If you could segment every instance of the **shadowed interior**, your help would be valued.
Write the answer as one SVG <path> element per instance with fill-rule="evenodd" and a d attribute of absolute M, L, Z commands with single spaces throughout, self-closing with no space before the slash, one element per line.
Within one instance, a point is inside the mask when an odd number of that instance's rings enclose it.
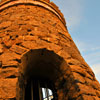
<path fill-rule="evenodd" d="M 28 94 L 29 96 L 31 89 L 30 90 L 31 86 L 31 82 L 33 82 L 32 85 L 35 81 L 35 84 L 33 85 L 34 89 L 32 90 L 35 90 L 35 88 L 46 88 L 51 89 L 54 95 L 54 99 L 55 97 L 56 99 L 53 100 L 57 100 L 57 97 L 56 89 L 55 85 L 56 81 L 62 73 L 61 73 L 60 69 L 61 70 L 62 65 L 65 66 L 67 66 L 63 59 L 52 51 L 47 50 L 44 48 L 45 49 L 40 49 L 32 50 L 27 53 L 23 55 L 22 59 L 21 60 L 20 71 L 21 75 L 22 73 L 21 80 L 25 80 L 23 81 L 26 82 L 24 86 L 25 86 L 24 88 L 24 92 L 21 92 L 25 95 Z M 36 96 L 37 97 L 39 97 L 39 94 Z M 35 91 L 37 92 L 39 93 L 39 91 Z M 23 75 L 24 79 L 22 77 Z M 28 98 L 27 95 L 26 98 Z M 40 98 L 36 98 L 38 99 Z"/>

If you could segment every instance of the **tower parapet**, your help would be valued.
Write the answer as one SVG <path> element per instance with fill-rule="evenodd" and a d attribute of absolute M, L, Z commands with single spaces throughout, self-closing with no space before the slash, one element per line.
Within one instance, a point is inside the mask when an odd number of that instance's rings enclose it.
<path fill-rule="evenodd" d="M 31 4 L 44 7 L 52 12 L 56 15 L 57 15 L 64 25 L 66 25 L 66 23 L 63 15 L 57 6 L 52 2 L 49 1 L 51 0 L 2 0 L 0 4 L 0 11 L 4 9 L 6 9 L 10 7 L 11 6 L 23 4 Z"/>

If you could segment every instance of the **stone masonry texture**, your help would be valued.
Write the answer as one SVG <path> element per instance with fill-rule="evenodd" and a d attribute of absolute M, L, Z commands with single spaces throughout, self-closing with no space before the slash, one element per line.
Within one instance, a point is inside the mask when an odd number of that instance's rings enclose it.
<path fill-rule="evenodd" d="M 22 58 L 27 56 L 28 55 L 30 56 L 29 57 L 33 59 L 31 56 L 31 52 L 33 51 L 44 50 L 45 53 L 48 52 L 53 55 L 57 55 L 57 58 L 56 56 L 54 57 L 56 58 L 49 56 L 55 60 L 50 59 L 51 62 L 54 62 L 55 66 L 58 64 L 58 69 L 62 73 L 58 73 L 54 83 L 57 90 L 58 100 L 100 100 L 100 85 L 98 81 L 97 81 L 93 72 L 83 58 L 80 53 L 68 32 L 64 18 L 58 7 L 52 2 L 48 0 L 2 0 L 0 3 L 0 100 L 24 100 L 20 98 L 22 98 L 23 94 L 21 95 L 22 88 L 19 86 L 24 84 L 23 82 L 19 82 L 21 74 L 25 73 L 25 69 L 20 66 L 24 65 L 22 62 Z M 48 57 L 48 62 L 50 57 L 46 56 L 44 57 Z M 58 60 L 60 59 L 64 59 L 62 61 Z M 27 61 L 24 63 L 27 64 Z"/>

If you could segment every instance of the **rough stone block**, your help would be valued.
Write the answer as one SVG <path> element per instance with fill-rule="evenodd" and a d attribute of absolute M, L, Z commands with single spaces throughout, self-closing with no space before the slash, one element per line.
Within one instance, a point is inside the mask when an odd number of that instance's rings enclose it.
<path fill-rule="evenodd" d="M 71 59 L 73 58 L 67 60 L 67 61 L 69 65 L 81 65 L 81 63 L 76 59 Z"/>
<path fill-rule="evenodd" d="M 17 78 L 13 79 L 0 79 L 0 98 L 4 99 L 2 98 L 8 98 L 8 99 L 16 97 L 16 88 Z"/>
<path fill-rule="evenodd" d="M 89 95 L 82 94 L 84 95 L 82 95 L 83 99 L 84 100 L 94 100 L 93 96 Z M 96 98 L 96 100 L 97 100 L 97 99 Z"/>
<path fill-rule="evenodd" d="M 77 84 L 78 82 L 82 83 L 85 83 L 85 78 L 79 74 L 74 72 L 73 73 L 74 78 Z"/>
<path fill-rule="evenodd" d="M 33 41 L 24 41 L 21 45 L 26 48 L 29 49 L 33 49 L 37 48 L 37 44 Z"/>
<path fill-rule="evenodd" d="M 1 68 L 0 71 L 0 79 L 3 78 L 13 78 L 18 77 L 19 72 L 18 74 L 18 68 L 11 68 L 9 67 L 4 69 Z"/>
<path fill-rule="evenodd" d="M 18 62 L 16 61 L 10 61 L 6 62 L 3 62 L 2 64 L 2 68 L 13 67 L 18 67 Z"/>
<path fill-rule="evenodd" d="M 20 59 L 20 55 L 17 54 L 13 52 L 9 51 L 8 51 L 4 53 L 0 56 L 0 61 L 2 61 L 2 64 L 6 64 L 10 61 L 13 61 L 17 59 Z"/>
<path fill-rule="evenodd" d="M 11 25 L 11 21 L 4 21 L 6 22 L 2 22 L 0 25 L 0 29 L 3 28 L 5 28 Z"/>
<path fill-rule="evenodd" d="M 79 85 L 80 92 L 78 93 L 83 94 L 84 94 L 96 96 L 96 94 L 95 90 L 91 87 L 84 84 L 77 83 L 78 87 Z M 90 100 L 91 100 L 91 99 L 90 98 Z"/>
<path fill-rule="evenodd" d="M 26 50 L 26 49 L 20 46 L 14 45 L 9 49 L 12 51 L 20 55 L 24 53 Z"/>

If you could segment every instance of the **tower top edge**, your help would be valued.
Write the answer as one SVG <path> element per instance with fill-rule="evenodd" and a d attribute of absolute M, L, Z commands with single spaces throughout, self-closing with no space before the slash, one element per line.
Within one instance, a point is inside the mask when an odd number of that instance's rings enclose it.
<path fill-rule="evenodd" d="M 66 22 L 64 16 L 61 11 L 60 11 L 58 6 L 53 2 L 49 0 L 1 0 L 0 3 L 0 12 L 2 8 L 7 8 L 6 7 L 5 4 L 6 6 L 9 2 L 10 4 L 9 3 L 9 7 L 11 3 L 11 5 L 14 5 L 14 1 L 15 3 L 19 1 L 20 3 L 18 4 L 21 4 L 22 1 L 23 4 L 27 3 L 31 2 L 29 3 L 34 2 L 39 2 L 48 6 L 56 11 L 60 16 L 62 20 L 66 27 Z M 44 6 L 44 5 L 43 4 L 43 6 Z M 3 6 L 4 6 L 5 7 L 3 7 Z"/>

